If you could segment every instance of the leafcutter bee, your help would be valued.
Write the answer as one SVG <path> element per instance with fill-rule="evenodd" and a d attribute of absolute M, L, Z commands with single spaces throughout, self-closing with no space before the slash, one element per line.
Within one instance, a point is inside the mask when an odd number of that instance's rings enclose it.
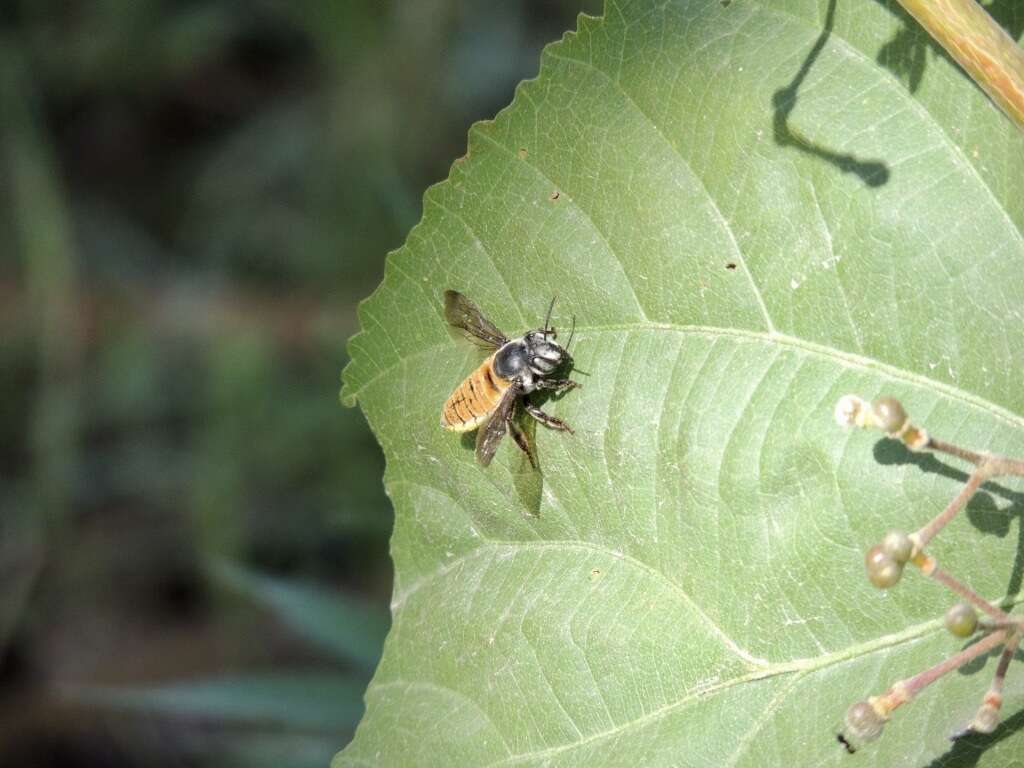
<path fill-rule="evenodd" d="M 553 300 L 543 327 L 511 340 L 485 317 L 476 305 L 459 292 L 447 289 L 444 295 L 444 311 L 447 322 L 462 335 L 478 346 L 492 351 L 488 358 L 453 391 L 443 406 L 440 422 L 443 428 L 457 432 L 478 431 L 475 454 L 481 466 L 489 465 L 503 436 L 510 431 L 518 447 L 526 453 L 534 470 L 538 469 L 537 460 L 526 433 L 515 421 L 517 405 L 521 404 L 524 411 L 545 426 L 573 433 L 567 423 L 546 413 L 524 397 L 535 391 L 544 390 L 561 392 L 578 386 L 577 382 L 554 375 L 572 359 L 565 348 L 556 343 L 557 333 L 549 324 Z"/>

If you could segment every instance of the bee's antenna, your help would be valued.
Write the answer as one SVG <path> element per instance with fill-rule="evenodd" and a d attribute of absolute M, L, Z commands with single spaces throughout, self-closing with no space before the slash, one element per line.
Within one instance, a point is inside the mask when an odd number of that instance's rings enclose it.
<path fill-rule="evenodd" d="M 574 334 L 575 328 L 575 316 L 573 313 L 572 317 L 571 324 L 570 336 L 567 343 L 566 342 L 565 349 L 567 353 L 569 348 L 571 344 Z"/>
<path fill-rule="evenodd" d="M 544 330 L 547 331 L 552 330 L 549 324 L 552 312 L 556 297 L 553 297 L 546 316 L 544 324 Z"/>

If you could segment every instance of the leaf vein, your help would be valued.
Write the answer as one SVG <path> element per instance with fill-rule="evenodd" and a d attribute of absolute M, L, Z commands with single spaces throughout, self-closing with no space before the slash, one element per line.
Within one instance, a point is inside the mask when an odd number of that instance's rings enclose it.
<path fill-rule="evenodd" d="M 733 231 L 731 226 L 701 177 L 695 171 L 690 163 L 675 144 L 670 141 L 659 125 L 641 108 L 639 104 L 623 85 L 594 64 L 570 57 L 562 56 L 549 50 L 546 54 L 557 60 L 574 63 L 601 75 L 616 88 L 623 97 L 651 127 L 673 152 L 679 160 L 689 171 L 693 179 L 700 187 L 709 205 L 709 210 L 725 234 L 748 280 L 769 334 L 774 334 L 776 330 L 768 310 L 761 290 L 755 281 Z"/>
<path fill-rule="evenodd" d="M 539 175 L 562 192 L 566 193 L 573 206 L 583 217 L 604 244 L 608 252 L 618 264 L 632 293 L 634 301 L 641 316 L 644 320 L 648 319 L 636 289 L 626 269 L 626 263 L 612 246 L 608 238 L 602 229 L 598 227 L 595 220 L 579 203 L 566 186 L 556 181 L 544 170 L 528 157 L 523 161 Z M 486 132 L 481 130 L 476 130 L 473 135 L 483 139 L 512 158 L 519 159 L 515 151 L 495 139 Z"/>

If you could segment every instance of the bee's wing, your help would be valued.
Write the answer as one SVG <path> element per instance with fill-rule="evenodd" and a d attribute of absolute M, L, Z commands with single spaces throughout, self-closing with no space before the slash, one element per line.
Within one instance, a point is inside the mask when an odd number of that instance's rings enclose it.
<path fill-rule="evenodd" d="M 540 467 L 537 459 L 534 441 L 535 426 L 536 421 L 532 419 L 528 420 L 525 427 L 517 423 L 514 417 L 509 426 L 513 437 L 524 455 L 525 462 L 532 471 L 539 472 Z"/>
<path fill-rule="evenodd" d="M 537 458 L 534 438 L 536 422 L 533 418 L 522 420 L 526 424 L 518 424 L 515 417 L 508 423 L 513 437 L 521 450 L 518 461 L 514 464 L 511 472 L 513 485 L 517 496 L 527 515 L 533 517 L 539 516 L 543 491 L 543 478 Z"/>
<path fill-rule="evenodd" d="M 446 290 L 444 294 L 444 312 L 446 320 L 459 334 L 478 346 L 493 349 L 499 348 L 507 342 L 508 338 L 484 316 L 477 306 L 462 294 L 452 290 Z"/>
<path fill-rule="evenodd" d="M 512 383 L 504 393 L 501 400 L 485 425 L 479 428 L 476 443 L 476 457 L 479 463 L 485 467 L 489 465 L 501 440 L 507 432 L 507 423 L 521 390 L 518 384 Z"/>

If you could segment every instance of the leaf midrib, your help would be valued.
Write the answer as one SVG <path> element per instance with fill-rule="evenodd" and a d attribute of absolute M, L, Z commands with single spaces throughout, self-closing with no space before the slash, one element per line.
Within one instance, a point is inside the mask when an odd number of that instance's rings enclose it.
<path fill-rule="evenodd" d="M 636 727 L 655 721 L 696 700 L 714 696 L 738 685 L 793 673 L 798 675 L 797 679 L 819 670 L 920 639 L 943 628 L 941 619 L 935 619 L 913 625 L 897 632 L 852 645 L 819 657 L 809 657 L 774 663 L 708 686 L 698 687 L 676 700 L 648 713 L 605 730 L 595 732 L 581 739 L 540 750 L 509 755 L 496 762 L 489 764 L 489 768 L 513 764 L 521 761 L 547 757 L 581 747 L 588 743 L 612 737 Z M 371 685 L 368 692 L 394 684 L 394 680 Z M 518 547 L 521 543 L 511 542 L 493 542 L 497 545 L 503 544 Z M 465 697 L 464 693 L 451 689 L 453 693 Z"/>
<path fill-rule="evenodd" d="M 659 331 L 711 337 L 732 337 L 769 344 L 776 344 L 833 361 L 842 367 L 884 374 L 890 378 L 903 381 L 918 387 L 927 389 L 980 411 L 1018 430 L 1024 430 L 1024 417 L 1007 408 L 954 385 L 866 356 L 838 349 L 781 333 L 769 333 L 747 329 L 697 325 L 685 325 L 652 321 L 645 323 L 624 323 L 586 326 L 578 325 L 575 332 L 582 338 L 587 333 L 599 334 L 620 331 Z M 400 366 L 421 357 L 434 357 L 439 350 L 450 347 L 454 342 L 448 340 L 422 346 L 418 351 L 403 358 L 383 369 L 350 393 L 350 397 L 357 398 L 366 390 Z"/>
<path fill-rule="evenodd" d="M 483 543 L 445 563 L 431 572 L 420 577 L 393 599 L 392 610 L 397 613 L 412 595 L 429 583 L 453 570 L 461 564 L 494 550 L 513 549 L 520 552 L 533 551 L 588 550 L 606 555 L 622 561 L 659 579 L 681 598 L 688 608 L 698 614 L 705 625 L 731 653 L 738 657 L 751 669 L 762 669 L 771 665 L 767 660 L 754 656 L 735 641 L 705 613 L 697 601 L 676 582 L 655 567 L 641 559 L 613 549 L 604 544 L 578 539 L 555 539 L 532 541 L 521 541 L 485 539 Z M 399 480 L 391 484 L 416 484 L 409 481 Z"/>
<path fill-rule="evenodd" d="M 942 619 L 933 619 L 912 625 L 890 634 L 853 644 L 817 657 L 804 657 L 782 662 L 770 662 L 749 671 L 710 686 L 696 688 L 682 697 L 660 708 L 611 728 L 593 733 L 581 739 L 540 750 L 509 755 L 496 762 L 489 764 L 489 768 L 511 765 L 521 761 L 547 757 L 578 748 L 588 743 L 608 738 L 659 719 L 697 699 L 710 697 L 743 683 L 754 682 L 795 672 L 794 684 L 808 674 L 874 653 L 887 650 L 922 638 L 942 629 Z M 564 540 L 540 542 L 489 540 L 446 564 L 441 568 L 419 579 L 413 587 L 404 592 L 395 602 L 396 615 L 409 596 L 426 583 L 452 570 L 459 564 L 493 550 L 509 549 L 515 551 L 587 547 L 629 561 L 657 574 L 674 586 L 678 593 L 681 589 L 660 572 L 643 562 L 593 542 Z M 1024 600 L 1019 594 L 992 600 L 994 604 L 1012 607 Z M 394 680 L 371 685 L 370 690 L 393 684 Z M 696 604 L 686 595 L 688 608 Z M 465 697 L 464 693 L 451 689 L 455 693 Z"/>
<path fill-rule="evenodd" d="M 560 55 L 549 49 L 545 54 L 556 60 L 572 63 L 604 76 L 615 88 L 625 100 L 659 137 L 688 171 L 693 179 L 699 186 L 715 221 L 724 232 L 748 282 L 768 333 L 775 333 L 776 329 L 768 310 L 763 294 L 747 264 L 746 257 L 737 240 L 731 224 L 710 192 L 704 179 L 696 172 L 691 163 L 668 137 L 657 123 L 642 108 L 621 82 L 590 62 Z M 605 238 L 606 246 L 625 271 L 625 264 Z M 539 167 L 530 162 L 531 166 L 547 177 Z M 639 304 L 635 286 L 630 285 Z M 509 150 L 504 145 L 495 144 Z"/>
<path fill-rule="evenodd" d="M 754 279 L 729 223 L 703 180 L 679 149 L 618 79 L 591 62 L 556 53 L 562 47 L 556 44 L 545 49 L 544 56 L 580 66 L 604 76 L 666 145 L 700 185 L 717 221 L 728 237 L 742 266 L 768 330 L 763 332 L 709 326 L 664 324 L 651 321 L 645 327 L 662 328 L 683 332 L 688 329 L 698 333 L 768 338 L 848 362 L 846 366 L 879 371 L 919 386 L 927 387 L 986 412 L 1016 428 L 1024 427 L 1024 418 L 1008 409 L 961 389 L 865 356 L 839 350 L 776 331 L 761 290 Z M 913 111 L 935 129 L 947 147 L 957 166 L 966 169 L 988 196 L 1017 241 L 1024 244 L 1024 236 L 994 191 L 956 142 L 928 109 L 902 87 L 902 83 L 890 72 L 882 71 L 881 76 L 897 87 Z M 456 217 L 467 230 L 499 275 L 507 291 L 512 292 L 495 259 L 474 230 L 464 218 L 427 194 L 425 201 Z M 852 57 L 876 71 L 881 69 L 858 48 L 833 30 L 829 35 Z M 788 19 L 814 32 L 818 29 L 806 19 L 784 9 L 772 8 L 758 1 L 757 7 L 764 13 Z M 404 362 L 444 345 L 438 344 L 400 360 L 384 369 L 349 395 L 353 401 L 369 386 Z M 476 124 L 469 135 L 486 139 L 492 146 L 508 152 L 512 150 L 483 131 L 477 129 L 483 124 Z M 593 228 L 604 241 L 609 252 L 624 269 L 624 263 L 590 216 L 583 212 Z M 626 278 L 645 323 L 648 319 L 632 283 Z M 549 175 L 534 163 L 529 166 L 554 184 Z M 503 112 L 513 109 L 522 91 L 520 87 L 515 100 Z M 513 301 L 519 315 L 523 317 L 522 306 Z M 593 326 L 590 330 L 598 331 L 612 326 Z M 392 253 L 388 261 L 396 262 Z M 440 184 L 451 184 L 450 178 Z M 630 326 L 616 326 L 626 330 Z"/>

